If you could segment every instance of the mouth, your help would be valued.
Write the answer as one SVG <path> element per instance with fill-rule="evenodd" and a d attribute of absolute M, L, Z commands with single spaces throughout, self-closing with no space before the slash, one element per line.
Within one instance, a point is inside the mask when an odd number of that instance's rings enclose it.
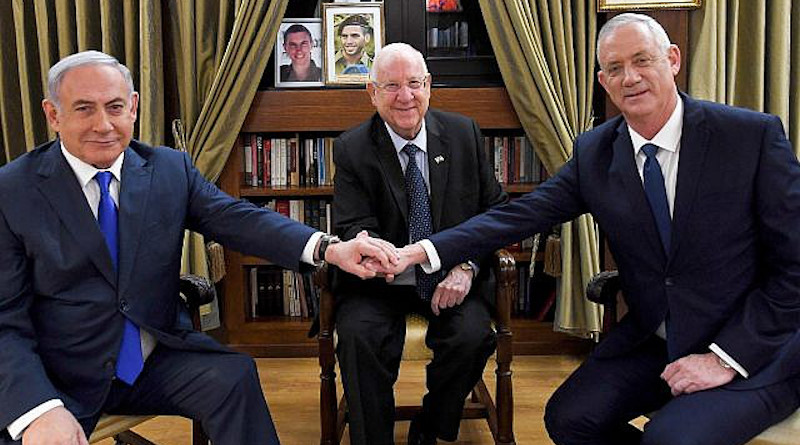
<path fill-rule="evenodd" d="M 644 96 L 647 92 L 648 94 L 648 90 L 641 90 L 643 91 L 628 92 L 624 93 L 624 98 L 627 99 L 635 99 Z"/>
<path fill-rule="evenodd" d="M 107 140 L 109 141 L 104 140 L 96 141 L 98 140 L 95 140 L 91 141 L 87 141 L 90 143 L 98 146 L 110 148 L 110 147 L 114 147 L 118 142 L 117 140 Z"/>

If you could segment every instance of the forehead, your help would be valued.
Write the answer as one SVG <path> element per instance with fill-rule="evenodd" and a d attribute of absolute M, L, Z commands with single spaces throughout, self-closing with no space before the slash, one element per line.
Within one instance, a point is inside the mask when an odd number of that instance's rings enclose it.
<path fill-rule="evenodd" d="M 59 87 L 59 95 L 63 101 L 68 102 L 80 101 L 101 102 L 105 103 L 120 98 L 126 100 L 130 92 L 122 73 L 112 67 L 104 65 L 86 65 L 71 69 L 64 74 Z"/>
<path fill-rule="evenodd" d="M 388 81 L 405 80 L 411 78 L 417 78 L 424 75 L 424 73 L 421 67 L 418 63 L 411 59 L 403 56 L 398 56 L 380 65 L 380 66 L 376 73 L 378 80 L 383 82 Z"/>
<path fill-rule="evenodd" d="M 306 41 L 310 40 L 310 36 L 305 32 L 303 31 L 299 31 L 297 32 L 289 33 L 286 39 L 287 42 L 293 42 Z"/>
<path fill-rule="evenodd" d="M 355 34 L 362 34 L 362 30 L 361 26 L 357 25 L 348 25 L 344 27 L 343 26 L 341 34 L 346 34 L 350 35 Z"/>
<path fill-rule="evenodd" d="M 598 47 L 598 58 L 601 63 L 608 63 L 628 59 L 641 54 L 657 54 L 659 49 L 657 42 L 654 36 L 644 24 L 638 23 L 634 23 L 624 25 L 616 29 L 606 36 L 600 43 Z"/>

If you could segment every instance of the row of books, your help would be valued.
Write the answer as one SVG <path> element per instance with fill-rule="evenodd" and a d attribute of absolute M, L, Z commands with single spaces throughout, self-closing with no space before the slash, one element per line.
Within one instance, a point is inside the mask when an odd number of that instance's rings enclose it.
<path fill-rule="evenodd" d="M 543 273 L 541 264 L 540 262 L 535 265 L 536 270 L 531 278 L 530 270 L 527 265 L 523 265 L 517 268 L 518 278 L 518 293 L 516 301 L 512 308 L 512 315 L 516 317 L 529 318 L 538 321 L 552 321 L 554 315 L 556 294 L 555 278 L 549 276 Z"/>
<path fill-rule="evenodd" d="M 262 203 L 262 206 L 282 214 L 290 218 L 327 233 L 331 233 L 332 229 L 331 204 L 329 200 L 317 198 L 308 198 L 304 199 L 272 199 Z"/>
<path fill-rule="evenodd" d="M 263 187 L 332 186 L 335 169 L 332 158 L 333 138 L 325 137 L 301 138 L 297 136 L 286 138 L 271 138 L 259 133 L 244 133 L 241 138 L 243 158 L 242 168 L 245 185 Z"/>
<path fill-rule="evenodd" d="M 498 181 L 504 184 L 527 183 L 537 183 L 547 179 L 547 173 L 529 140 L 523 136 L 484 136 L 484 148 L 494 166 L 495 175 Z"/>
<path fill-rule="evenodd" d="M 287 316 L 305 318 L 314 318 L 319 310 L 319 288 L 313 284 L 311 274 L 304 274 L 271 266 L 259 266 L 249 268 L 250 317 Z"/>
<path fill-rule="evenodd" d="M 464 21 L 456 21 L 447 27 L 430 27 L 427 32 L 428 36 L 428 48 L 465 48 L 469 46 L 469 31 L 468 22 Z"/>

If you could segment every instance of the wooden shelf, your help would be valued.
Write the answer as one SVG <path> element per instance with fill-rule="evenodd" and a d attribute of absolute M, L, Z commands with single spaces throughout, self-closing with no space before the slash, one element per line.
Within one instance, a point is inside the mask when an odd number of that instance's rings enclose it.
<path fill-rule="evenodd" d="M 333 186 L 309 187 L 262 187 L 242 186 L 239 191 L 241 197 L 332 197 L 333 193 Z"/>
<path fill-rule="evenodd" d="M 510 184 L 503 184 L 503 188 L 507 193 L 512 194 L 523 194 L 528 193 L 534 190 L 538 184 L 532 183 L 514 183 Z"/>
<path fill-rule="evenodd" d="M 375 112 L 365 89 L 317 89 L 315 90 L 277 90 L 261 91 L 257 93 L 241 131 L 246 132 L 339 132 L 350 128 L 368 119 Z M 431 106 L 466 115 L 476 120 L 482 129 L 518 129 L 522 127 L 515 113 L 505 88 L 497 87 L 483 88 L 436 88 L 432 90 Z"/>

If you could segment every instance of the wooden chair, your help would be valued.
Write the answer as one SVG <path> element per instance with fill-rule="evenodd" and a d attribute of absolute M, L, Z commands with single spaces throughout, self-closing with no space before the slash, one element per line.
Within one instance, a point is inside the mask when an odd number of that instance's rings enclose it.
<path fill-rule="evenodd" d="M 587 298 L 591 301 L 604 305 L 606 310 L 606 322 L 612 327 L 618 317 L 618 306 L 625 301 L 621 299 L 621 284 L 617 271 L 606 271 L 595 275 L 587 287 Z M 772 426 L 745 444 L 747 445 L 788 445 L 797 444 L 800 436 L 800 409 L 786 419 Z"/>
<path fill-rule="evenodd" d="M 503 250 L 496 252 L 495 270 L 496 276 L 496 312 L 493 317 L 497 339 L 495 404 L 483 379 L 478 382 L 464 408 L 462 419 L 486 419 L 496 445 L 515 445 L 513 430 L 513 404 L 511 370 L 512 354 L 512 335 L 510 324 L 512 303 L 516 294 L 516 270 L 514 258 L 507 252 Z M 340 443 L 348 417 L 347 401 L 344 396 L 337 403 L 335 366 L 336 362 L 334 341 L 335 319 L 335 298 L 329 287 L 327 270 L 323 267 L 315 274 L 315 281 L 321 289 L 319 335 L 319 361 L 321 369 L 320 405 L 321 423 L 321 445 L 332 445 Z M 406 337 L 403 360 L 429 358 L 432 352 L 423 344 L 428 323 L 423 317 L 412 315 L 407 318 Z M 395 420 L 410 420 L 421 410 L 421 406 L 396 406 Z M 424 351 L 425 357 L 413 357 L 419 354 L 414 351 Z"/>
<path fill-rule="evenodd" d="M 103 415 L 89 439 L 90 444 L 108 438 L 114 438 L 116 445 L 156 445 L 131 430 L 134 427 L 156 416 L 150 416 Z M 212 301 L 215 296 L 215 290 L 212 284 L 205 279 L 195 275 L 182 275 L 180 279 L 180 293 L 184 296 L 184 300 L 191 315 L 195 330 L 200 328 L 199 307 Z M 192 445 L 209 445 L 209 440 L 198 421 L 193 421 Z"/>

